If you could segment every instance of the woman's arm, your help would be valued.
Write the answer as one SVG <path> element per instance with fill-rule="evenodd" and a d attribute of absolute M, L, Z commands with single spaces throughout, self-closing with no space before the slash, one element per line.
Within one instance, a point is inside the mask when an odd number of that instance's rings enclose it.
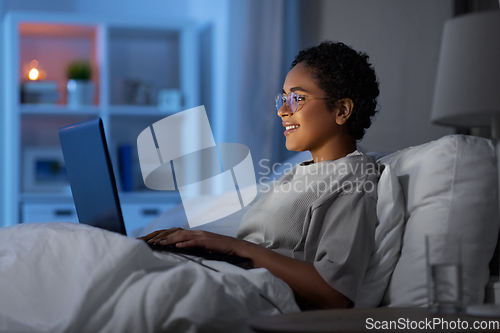
<path fill-rule="evenodd" d="M 349 299 L 333 288 L 324 280 L 316 270 L 313 264 L 308 262 L 287 257 L 270 250 L 249 242 L 231 237 L 225 236 L 203 231 L 196 231 L 175 229 L 157 231 L 156 232 L 141 238 L 147 241 L 164 245 L 174 245 L 178 247 L 196 247 L 228 254 L 231 254 L 252 259 L 254 268 L 258 268 L 262 267 L 268 269 L 271 273 L 285 282 L 292 288 L 298 298 L 317 307 L 326 308 L 346 308 L 352 303 Z"/>
<path fill-rule="evenodd" d="M 275 252 L 252 243 L 241 241 L 246 243 L 243 247 L 248 249 L 243 249 L 241 256 L 251 258 L 255 268 L 263 267 L 269 270 L 272 274 L 281 279 L 289 285 L 299 298 L 315 306 L 323 308 L 346 308 L 352 303 L 349 299 L 330 286 L 321 276 L 317 271 L 312 263 L 288 257 Z"/>

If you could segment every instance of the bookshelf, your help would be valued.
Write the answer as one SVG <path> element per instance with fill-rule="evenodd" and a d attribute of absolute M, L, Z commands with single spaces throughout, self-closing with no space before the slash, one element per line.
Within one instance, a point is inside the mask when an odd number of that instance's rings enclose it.
<path fill-rule="evenodd" d="M 140 173 L 136 148 L 136 138 L 144 128 L 173 113 L 199 105 L 199 74 L 198 29 L 195 22 L 168 20 L 157 21 L 123 20 L 100 20 L 64 14 L 47 14 L 12 12 L 6 14 L 3 24 L 3 61 L 2 68 L 4 84 L 1 124 L 2 183 L 1 188 L 1 227 L 26 222 L 75 221 L 76 217 L 69 187 L 60 181 L 61 175 L 53 171 L 60 152 L 57 128 L 96 117 L 102 117 L 118 183 L 127 229 L 137 229 L 180 201 L 178 193 L 153 191 L 144 187 Z M 74 107 L 67 107 L 66 66 L 76 59 L 89 60 L 92 71 L 91 81 L 96 89 L 91 104 Z M 56 83 L 59 99 L 54 103 L 23 103 L 21 97 L 21 85 L 29 80 L 29 71 L 36 59 L 37 69 L 45 75 L 44 81 Z M 182 97 L 182 105 L 167 112 L 158 107 L 157 98 L 161 89 L 178 90 Z M 119 150 L 130 151 L 129 165 L 121 169 Z M 130 170 L 127 191 L 123 191 L 122 169 Z"/>

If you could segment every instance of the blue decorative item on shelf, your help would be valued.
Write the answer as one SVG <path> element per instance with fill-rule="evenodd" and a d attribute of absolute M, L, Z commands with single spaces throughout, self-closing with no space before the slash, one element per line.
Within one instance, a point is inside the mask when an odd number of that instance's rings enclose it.
<path fill-rule="evenodd" d="M 130 144 L 123 144 L 119 146 L 119 160 L 120 176 L 122 191 L 129 192 L 133 190 L 132 162 L 132 150 Z"/>

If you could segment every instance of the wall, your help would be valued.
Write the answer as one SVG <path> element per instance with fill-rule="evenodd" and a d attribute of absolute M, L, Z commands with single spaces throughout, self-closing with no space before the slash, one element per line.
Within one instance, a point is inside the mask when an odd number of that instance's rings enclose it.
<path fill-rule="evenodd" d="M 379 77 L 381 94 L 379 98 L 380 112 L 360 144 L 364 149 L 372 151 L 392 151 L 426 142 L 454 132 L 452 129 L 430 124 L 430 116 L 441 36 L 444 22 L 453 16 L 453 0 L 431 0 L 407 1 L 393 0 L 358 0 L 354 1 L 336 0 L 302 1 L 305 25 L 301 38 L 303 46 L 311 46 L 327 39 L 341 41 L 360 51 L 367 52 Z"/>
<path fill-rule="evenodd" d="M 70 11 L 74 10 L 75 6 L 75 0 L 42 0 L 44 1 L 36 0 L 0 0 L 4 2 L 4 7 L 5 11 L 10 10 L 36 11 L 64 12 Z"/>

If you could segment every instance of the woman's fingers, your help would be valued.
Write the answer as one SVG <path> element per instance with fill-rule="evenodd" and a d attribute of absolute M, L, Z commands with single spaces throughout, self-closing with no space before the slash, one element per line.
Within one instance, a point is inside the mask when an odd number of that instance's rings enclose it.
<path fill-rule="evenodd" d="M 172 229 L 168 229 L 158 230 L 147 235 L 138 238 L 146 241 L 150 243 L 155 243 L 166 237 L 171 234 L 176 232 L 183 229 L 181 228 L 170 228 Z"/>
<path fill-rule="evenodd" d="M 177 243 L 184 242 L 200 236 L 202 232 L 200 231 L 183 230 L 179 230 L 174 233 L 165 234 L 163 238 L 162 235 L 158 235 L 157 239 L 160 244 L 163 245 L 173 245 Z"/>
<path fill-rule="evenodd" d="M 180 228 L 173 228 L 171 229 L 163 230 L 163 231 L 152 238 L 147 242 L 152 243 L 158 243 L 162 240 L 167 238 L 170 235 L 177 232 L 183 230 Z"/>
<path fill-rule="evenodd" d="M 158 230 L 156 231 L 155 231 L 147 235 L 140 237 L 137 238 L 139 239 L 147 241 L 154 237 L 163 231 L 164 230 Z"/>
<path fill-rule="evenodd" d="M 204 231 L 181 230 L 172 234 L 160 241 L 160 245 L 173 245 L 177 247 L 189 248 L 193 247 L 202 248 L 212 251 L 229 254 L 237 254 L 237 248 L 242 241 L 235 239 L 236 238 L 215 234 Z"/>
<path fill-rule="evenodd" d="M 233 238 L 199 230 L 184 230 L 180 228 L 171 228 L 173 229 L 159 230 L 140 238 L 143 239 L 150 243 L 158 244 L 166 246 L 173 246 L 189 248 L 190 247 L 197 247 L 219 252 L 223 253 L 234 254 L 236 249 L 234 247 L 237 240 Z"/>

